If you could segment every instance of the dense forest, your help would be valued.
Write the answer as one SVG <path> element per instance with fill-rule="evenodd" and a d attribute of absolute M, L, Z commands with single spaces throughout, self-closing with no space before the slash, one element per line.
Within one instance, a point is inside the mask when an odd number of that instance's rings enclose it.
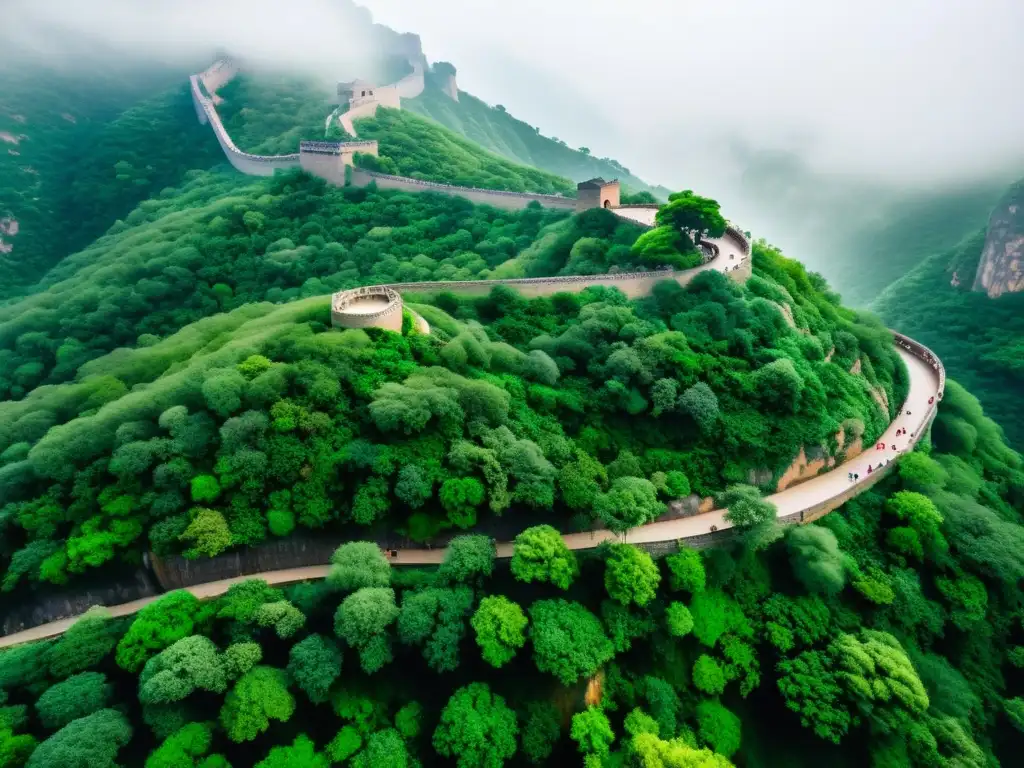
<path fill-rule="evenodd" d="M 463 186 L 575 196 L 576 188 L 568 179 L 509 161 L 485 150 L 434 122 L 403 110 L 379 108 L 375 117 L 358 119 L 354 123 L 360 139 L 376 139 L 379 143 L 379 158 L 363 154 L 360 164 L 373 170 Z"/>
<path fill-rule="evenodd" d="M 179 71 L 97 65 L 86 80 L 62 71 L 0 67 L 0 227 L 0 335 L 0 615 L 41 615 L 44 598 L 77 595 L 159 561 L 214 566 L 253 546 L 338 541 L 326 578 L 276 588 L 254 577 L 209 600 L 174 591 L 123 617 L 95 606 L 58 637 L 0 649 L 0 768 L 231 768 L 581 765 L 590 768 L 989 768 L 1020 763 L 1024 739 L 1024 465 L 982 403 L 1020 440 L 1020 296 L 992 299 L 968 291 L 984 235 L 957 243 L 990 192 L 980 187 L 890 213 L 922 228 L 885 241 L 901 253 L 853 288 L 865 297 L 879 280 L 934 252 L 877 302 L 884 319 L 844 307 L 832 285 L 762 240 L 752 245 L 753 274 L 743 285 L 709 269 L 683 287 L 667 279 L 640 300 L 605 287 L 529 300 L 502 286 L 483 296 L 404 292 L 405 306 L 430 324 L 422 334 L 407 310 L 401 332 L 332 328 L 330 293 L 377 283 L 535 277 L 692 267 L 702 260 L 693 240 L 725 230 L 717 201 L 645 186 L 618 163 L 571 148 L 465 93 L 454 103 L 433 82 L 404 109 L 358 122 L 360 137 L 378 139 L 382 156 L 359 164 L 443 183 L 570 194 L 579 178 L 619 176 L 639 200 L 667 199 L 650 229 L 605 211 L 500 210 L 437 194 L 332 187 L 299 171 L 247 178 L 228 167 L 210 129 L 197 123 L 184 78 L 210 62 Z M 800 451 L 842 460 L 852 445 L 871 445 L 902 407 L 909 380 L 886 325 L 933 346 L 952 374 L 930 430 L 890 475 L 814 525 L 781 527 L 767 498 Z M 261 153 L 295 152 L 301 138 L 323 138 L 333 89 L 300 74 L 254 68 L 221 88 L 221 115 L 240 148 Z M 669 515 L 693 514 L 705 500 L 723 509 L 736 530 L 701 552 L 670 541 L 647 549 L 618 543 L 572 552 L 559 534 L 605 528 L 620 533 Z M 378 546 L 397 537 L 445 551 L 438 566 L 401 566 Z M 337 8 L 389 46 L 409 43 L 346 0 Z M 384 53 L 375 65 L 384 81 L 407 73 L 409 58 Z M 514 541 L 510 557 L 498 558 L 495 541 Z"/>
<path fill-rule="evenodd" d="M 15 236 L 0 235 L 0 299 L 20 293 L 66 255 L 85 247 L 119 218 L 127 215 L 140 203 L 181 182 L 188 169 L 208 168 L 224 159 L 208 128 L 198 124 L 187 86 L 187 68 L 174 69 L 139 66 L 132 70 L 117 69 L 101 59 L 88 66 L 89 75 L 42 67 L 29 79 L 17 65 L 0 61 L 0 220 L 18 222 Z"/>
<path fill-rule="evenodd" d="M 187 326 L 176 333 L 93 359 L 78 369 L 76 381 L 38 389 L 23 399 L 0 405 L 0 487 L 3 497 L 5 592 L 36 581 L 62 585 L 112 561 L 137 562 L 143 550 L 202 558 L 304 529 L 340 531 L 384 525 L 421 542 L 449 528 L 471 528 L 485 515 L 546 513 L 563 528 L 584 529 L 596 522 L 618 531 L 652 520 L 670 499 L 718 494 L 767 470 L 766 486 L 779 477 L 803 445 L 836 450 L 839 430 L 873 442 L 893 415 L 877 408 L 869 388 L 880 388 L 893 409 L 906 396 L 906 375 L 882 326 L 837 306 L 822 284 L 773 251 L 760 247 L 755 256 L 756 275 L 742 288 L 715 271 L 703 273 L 685 289 L 667 281 L 647 300 L 631 304 L 615 289 L 526 301 L 504 288 L 479 301 L 442 294 L 420 310 L 432 325 L 431 336 L 330 331 L 327 295 L 275 306 L 251 303 Z M 863 374 L 848 373 L 858 359 Z M 616 218 L 600 209 L 593 218 Z"/>
<path fill-rule="evenodd" d="M 567 550 L 553 528 L 540 524 L 517 535 L 511 561 L 496 562 L 493 541 L 477 534 L 456 538 L 437 569 L 392 568 L 375 544 L 348 543 L 336 551 L 327 580 L 277 590 L 256 579 L 235 585 L 222 597 L 202 603 L 187 593 L 172 592 L 128 619 L 110 619 L 98 608 L 58 639 L 15 647 L 0 654 L 0 756 L 8 766 L 227 766 L 360 766 L 564 764 L 726 768 L 731 765 L 978 766 L 1012 763 L 1024 745 L 1024 699 L 1013 697 L 1024 681 L 1024 627 L 1019 584 L 1024 575 L 1024 535 L 1018 510 L 1024 496 L 1020 462 L 968 392 L 950 382 L 930 443 L 903 461 L 897 474 L 818 524 L 741 536 L 734 544 L 701 553 L 683 548 L 657 561 L 641 549 L 615 543 L 581 555 Z"/>
<path fill-rule="evenodd" d="M 982 400 L 987 409 L 1004 428 L 1014 446 L 1024 446 L 1024 403 L 1020 400 L 1024 387 L 1024 294 L 1007 293 L 995 299 L 972 289 L 986 237 L 986 231 L 983 227 L 952 249 L 931 254 L 905 276 L 891 286 L 876 300 L 874 307 L 889 323 L 929 345 L 941 355 L 949 371 Z M 1020 199 L 1024 183 L 1019 183 L 1006 194 L 1007 199 Z M 955 274 L 959 285 L 951 285 Z"/>

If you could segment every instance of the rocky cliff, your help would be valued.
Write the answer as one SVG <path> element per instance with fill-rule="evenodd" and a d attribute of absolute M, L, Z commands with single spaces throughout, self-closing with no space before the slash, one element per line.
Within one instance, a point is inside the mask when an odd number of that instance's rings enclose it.
<path fill-rule="evenodd" d="M 1024 291 L 1024 181 L 1015 184 L 994 210 L 989 221 L 985 242 L 973 285 L 973 291 L 985 291 L 992 299 L 1005 293 Z"/>

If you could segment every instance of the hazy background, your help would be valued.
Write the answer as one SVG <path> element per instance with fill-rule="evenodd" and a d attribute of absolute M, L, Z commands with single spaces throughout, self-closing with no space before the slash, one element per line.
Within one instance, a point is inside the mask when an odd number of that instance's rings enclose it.
<path fill-rule="evenodd" d="M 419 0 L 364 0 L 377 22 L 421 35 L 427 58 L 455 63 L 460 87 L 568 142 L 617 159 L 646 180 L 673 188 L 688 187 L 720 197 L 728 214 L 815 264 L 822 223 L 845 217 L 851 227 L 875 217 L 898 196 L 1009 180 L 1024 173 L 1024 44 L 1024 3 L 1019 0 L 774 0 Z M 331 78 L 333 72 L 364 53 L 366 41 L 347 33 L 346 13 L 336 0 L 6 0 L 0 10 L 0 58 L 17 46 L 45 53 L 50 60 L 75 66 L 78 47 L 99 45 L 112 54 L 189 61 L 217 47 Z"/>

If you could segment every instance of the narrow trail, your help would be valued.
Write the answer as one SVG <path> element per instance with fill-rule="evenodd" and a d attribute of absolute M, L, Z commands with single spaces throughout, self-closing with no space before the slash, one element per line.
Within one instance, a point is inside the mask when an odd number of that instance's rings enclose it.
<path fill-rule="evenodd" d="M 897 349 L 909 372 L 909 393 L 898 414 L 878 441 L 886 444 L 884 452 L 871 446 L 858 456 L 814 478 L 767 497 L 777 507 L 778 520 L 789 523 L 803 523 L 816 519 L 870 488 L 892 468 L 900 456 L 911 450 L 926 429 L 935 413 L 945 382 L 945 375 L 940 361 L 928 349 L 897 334 Z M 606 530 L 563 535 L 566 545 L 573 550 L 591 549 L 606 541 L 621 541 L 640 545 L 705 540 L 731 528 L 722 509 L 694 516 L 653 523 L 632 529 L 622 536 Z M 264 572 L 190 586 L 185 589 L 199 598 L 211 598 L 225 593 L 233 584 L 257 577 L 274 586 L 324 578 L 329 570 L 328 564 Z M 77 616 L 24 630 L 0 638 L 0 648 L 60 635 L 77 620 Z M 392 549 L 388 556 L 394 565 L 433 565 L 442 562 L 447 549 Z M 699 271 L 716 268 L 724 271 L 736 261 L 728 256 L 737 245 L 727 238 L 716 242 L 723 253 L 716 260 L 695 269 Z M 161 596 L 155 596 L 107 608 L 114 617 L 134 614 Z M 498 558 L 511 558 L 512 542 L 497 542 Z M 868 464 L 875 467 L 882 463 L 883 470 L 867 473 Z M 852 482 L 848 473 L 858 473 L 859 481 Z M 907 435 L 897 436 L 896 431 L 906 428 Z"/>

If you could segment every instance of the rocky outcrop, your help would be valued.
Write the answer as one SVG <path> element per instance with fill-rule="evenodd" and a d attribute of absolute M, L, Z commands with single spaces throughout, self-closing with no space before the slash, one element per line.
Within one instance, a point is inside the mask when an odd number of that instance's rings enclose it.
<path fill-rule="evenodd" d="M 1014 186 L 993 212 L 990 218 L 985 242 L 973 285 L 973 291 L 985 291 L 989 297 L 995 298 L 1005 293 L 1024 291 L 1024 181 Z"/>
<path fill-rule="evenodd" d="M 431 72 L 432 79 L 438 88 L 454 101 L 459 101 L 456 77 L 456 68 L 448 62 L 438 62 L 433 65 Z"/>

